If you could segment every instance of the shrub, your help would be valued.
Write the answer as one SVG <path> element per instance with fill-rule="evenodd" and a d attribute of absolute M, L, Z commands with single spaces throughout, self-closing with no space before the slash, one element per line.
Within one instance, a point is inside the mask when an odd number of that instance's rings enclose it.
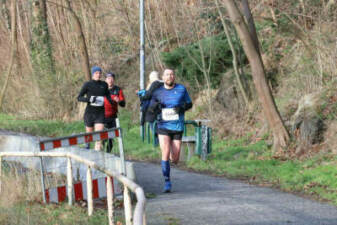
<path fill-rule="evenodd" d="M 197 42 L 193 43 L 177 48 L 170 52 L 162 52 L 161 57 L 164 63 L 169 67 L 176 70 L 177 75 L 191 83 L 192 85 L 205 83 L 205 73 L 208 76 L 212 87 L 215 88 L 219 86 L 222 74 L 232 67 L 232 54 L 227 40 L 225 34 L 220 34 L 215 36 L 205 38 Z M 235 40 L 234 44 L 238 47 L 238 43 Z M 206 63 L 203 65 L 202 59 Z"/>

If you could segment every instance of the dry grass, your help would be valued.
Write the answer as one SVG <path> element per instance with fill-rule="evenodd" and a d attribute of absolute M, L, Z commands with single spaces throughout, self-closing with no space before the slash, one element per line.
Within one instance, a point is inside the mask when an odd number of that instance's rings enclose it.
<path fill-rule="evenodd" d="M 0 207 L 10 207 L 14 206 L 19 203 L 25 201 L 25 202 L 38 201 L 40 202 L 42 200 L 41 189 L 41 180 L 39 175 L 36 171 L 32 171 L 23 169 L 16 166 L 11 166 L 9 170 L 3 174 L 2 179 L 2 188 L 0 198 Z"/>

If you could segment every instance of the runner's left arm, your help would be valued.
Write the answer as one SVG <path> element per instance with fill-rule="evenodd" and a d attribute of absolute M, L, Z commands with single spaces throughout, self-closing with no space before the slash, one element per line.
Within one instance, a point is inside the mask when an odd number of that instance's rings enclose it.
<path fill-rule="evenodd" d="M 173 109 L 176 111 L 174 112 L 179 113 L 183 113 L 188 110 L 192 108 L 193 104 L 189 95 L 186 89 L 185 88 L 183 100 L 181 104 Z"/>
<path fill-rule="evenodd" d="M 118 94 L 119 100 L 119 104 L 118 102 L 119 106 L 124 107 L 125 107 L 126 104 L 124 95 L 122 89 L 119 90 L 119 96 Z"/>

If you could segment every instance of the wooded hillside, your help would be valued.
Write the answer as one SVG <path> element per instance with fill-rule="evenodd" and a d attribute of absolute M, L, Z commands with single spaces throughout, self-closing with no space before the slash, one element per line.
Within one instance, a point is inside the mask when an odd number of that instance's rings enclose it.
<path fill-rule="evenodd" d="M 2 112 L 19 115 L 28 118 L 41 118 L 71 120 L 81 118 L 81 107 L 76 98 L 84 81 L 90 78 L 89 68 L 94 65 L 100 65 L 105 71 L 114 71 L 117 75 L 117 82 L 125 91 L 127 99 L 127 108 L 134 111 L 134 121 L 138 119 L 139 102 L 134 93 L 139 86 L 139 2 L 131 0 L 29 0 L 2 0 L 0 16 L 0 86 L 1 90 L 0 105 Z M 248 55 L 226 8 L 227 0 L 145 0 L 146 64 L 146 75 L 153 70 L 162 71 L 166 66 L 175 69 L 180 82 L 184 83 L 192 94 L 195 103 L 191 118 L 208 118 L 212 120 L 211 125 L 221 137 L 250 135 L 252 142 L 260 139 L 273 140 L 265 115 L 262 111 Z M 289 155 L 301 155 L 305 152 L 316 152 L 322 149 L 337 151 L 337 85 L 337 3 L 333 0 L 325 0 L 295 1 L 253 0 L 248 3 L 254 19 L 259 44 L 258 51 L 261 55 L 266 78 L 282 120 L 294 143 L 288 143 L 287 148 Z M 237 4 L 243 15 L 245 10 Z"/>

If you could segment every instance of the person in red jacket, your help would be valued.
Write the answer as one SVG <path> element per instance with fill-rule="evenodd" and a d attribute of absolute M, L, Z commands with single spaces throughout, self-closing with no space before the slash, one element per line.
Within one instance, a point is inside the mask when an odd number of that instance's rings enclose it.
<path fill-rule="evenodd" d="M 115 84 L 115 74 L 113 73 L 108 73 L 104 76 L 107 76 L 105 80 L 108 85 L 108 87 L 113 104 L 111 105 L 106 97 L 104 98 L 105 118 L 104 127 L 108 129 L 117 127 L 116 126 L 116 120 L 118 112 L 118 105 L 124 108 L 126 104 L 122 89 L 116 85 Z M 106 151 L 111 152 L 113 145 L 113 140 L 109 138 Z"/>

